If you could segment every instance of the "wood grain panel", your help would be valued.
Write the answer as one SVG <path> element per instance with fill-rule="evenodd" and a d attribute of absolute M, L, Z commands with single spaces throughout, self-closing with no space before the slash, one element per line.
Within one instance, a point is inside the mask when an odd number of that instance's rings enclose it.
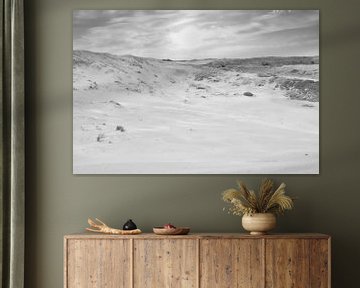
<path fill-rule="evenodd" d="M 77 234 L 65 236 L 64 248 L 64 288 L 71 288 L 170 288 L 174 287 L 189 288 L 254 288 L 331 288 L 331 264 L 330 237 L 322 234 L 292 234 L 251 236 L 247 234 L 209 234 L 205 233 L 180 236 L 159 236 L 152 234 L 145 234 L 134 236 L 121 236 L 94 234 Z"/>
<path fill-rule="evenodd" d="M 313 288 L 326 288 L 330 287 L 329 284 L 330 261 L 329 257 L 330 253 L 329 248 L 329 240 L 319 239 L 310 240 L 310 287 Z"/>
<path fill-rule="evenodd" d="M 65 283 L 65 287 L 70 288 L 127 288 L 131 287 L 131 253 L 130 240 L 75 240 L 67 239 L 67 267 Z"/>
<path fill-rule="evenodd" d="M 198 273 L 197 268 L 197 240 L 187 239 L 173 239 L 164 239 L 134 240 L 134 288 L 173 288 L 177 287 L 182 288 L 197 288 L 197 277 Z"/>
<path fill-rule="evenodd" d="M 310 253 L 309 249 L 311 240 L 301 239 L 296 240 L 294 239 L 266 239 L 266 261 L 265 265 L 266 269 L 266 288 L 300 288 L 309 287 L 310 279 L 309 271 L 310 269 Z"/>
<path fill-rule="evenodd" d="M 260 288 L 264 287 L 263 266 L 263 249 L 262 240 L 256 239 L 204 239 L 200 241 L 200 287 L 225 288 Z"/>

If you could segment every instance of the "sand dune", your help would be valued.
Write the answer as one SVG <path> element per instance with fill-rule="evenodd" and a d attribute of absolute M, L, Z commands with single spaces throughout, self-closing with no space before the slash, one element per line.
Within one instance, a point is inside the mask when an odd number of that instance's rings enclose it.
<path fill-rule="evenodd" d="M 74 51 L 73 62 L 73 100 L 74 104 L 73 139 L 73 169 L 76 174 L 92 173 L 105 174 L 127 173 L 148 174 L 156 173 L 167 174 L 187 174 L 191 173 L 234 174 L 319 173 L 319 72 L 318 57 L 271 57 L 244 59 L 207 59 L 181 60 L 142 58 L 129 55 L 122 56 L 84 51 Z"/>

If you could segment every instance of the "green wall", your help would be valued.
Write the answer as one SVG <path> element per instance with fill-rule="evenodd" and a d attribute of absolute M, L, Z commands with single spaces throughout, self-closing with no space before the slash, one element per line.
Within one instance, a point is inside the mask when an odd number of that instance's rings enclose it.
<path fill-rule="evenodd" d="M 72 9 L 321 9 L 321 89 L 320 130 L 321 156 L 320 175 L 273 175 L 273 180 L 287 182 L 289 194 L 299 196 L 295 210 L 279 220 L 278 232 L 323 232 L 333 236 L 333 287 L 358 287 L 360 248 L 359 204 L 360 200 L 360 135 L 359 131 L 360 115 L 359 77 L 360 57 L 360 38 L 359 1 L 313 0 L 272 0 L 212 1 L 190 0 L 186 1 L 154 0 L 29 0 L 25 2 L 26 60 L 26 162 L 26 202 L 26 287 L 41 288 L 63 288 L 63 234 L 83 231 L 88 216 L 98 217 L 115 226 L 120 226 L 128 218 L 132 218 L 144 231 L 149 231 L 152 226 L 170 222 L 180 225 L 190 225 L 196 232 L 241 232 L 240 219 L 221 211 L 224 205 L 220 200 L 220 192 L 233 185 L 236 178 L 242 178 L 251 185 L 257 185 L 262 175 L 138 176 L 72 176 Z"/>

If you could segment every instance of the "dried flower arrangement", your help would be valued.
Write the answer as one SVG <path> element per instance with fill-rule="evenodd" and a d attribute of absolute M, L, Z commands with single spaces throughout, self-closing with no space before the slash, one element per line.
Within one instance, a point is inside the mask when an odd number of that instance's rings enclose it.
<path fill-rule="evenodd" d="M 279 187 L 274 191 L 274 182 L 269 179 L 263 179 L 260 186 L 258 194 L 248 189 L 243 181 L 237 181 L 238 189 L 232 188 L 223 192 L 222 198 L 225 202 L 230 203 L 229 213 L 240 216 L 245 215 L 250 215 L 258 213 L 264 213 L 283 214 L 287 210 L 293 209 L 294 205 L 294 199 L 289 196 L 285 195 L 285 183 L 281 183 Z"/>

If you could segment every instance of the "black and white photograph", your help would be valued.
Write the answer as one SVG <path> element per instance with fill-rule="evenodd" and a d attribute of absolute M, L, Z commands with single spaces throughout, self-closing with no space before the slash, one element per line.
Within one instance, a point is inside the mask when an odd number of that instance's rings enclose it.
<path fill-rule="evenodd" d="M 319 10 L 74 10 L 73 15 L 73 174 L 319 174 Z"/>

